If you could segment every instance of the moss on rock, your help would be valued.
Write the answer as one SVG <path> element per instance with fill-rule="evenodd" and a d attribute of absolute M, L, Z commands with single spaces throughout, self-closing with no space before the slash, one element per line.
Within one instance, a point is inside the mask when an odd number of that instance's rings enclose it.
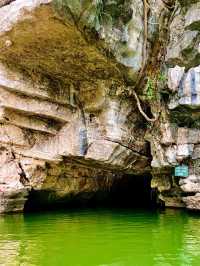
<path fill-rule="evenodd" d="M 116 63 L 102 54 L 99 50 L 96 45 L 86 40 L 75 24 L 63 20 L 56 14 L 51 6 L 41 6 L 32 14 L 28 14 L 28 18 L 14 26 L 12 30 L 0 38 L 0 60 L 12 69 L 22 72 L 27 76 L 31 77 L 32 80 L 43 81 L 47 82 L 50 93 L 59 93 L 70 88 L 70 84 L 74 84 L 77 88 L 81 82 L 87 82 L 94 84 L 100 80 L 111 80 L 119 82 L 122 77 Z M 10 44 L 6 46 L 8 39 Z"/>

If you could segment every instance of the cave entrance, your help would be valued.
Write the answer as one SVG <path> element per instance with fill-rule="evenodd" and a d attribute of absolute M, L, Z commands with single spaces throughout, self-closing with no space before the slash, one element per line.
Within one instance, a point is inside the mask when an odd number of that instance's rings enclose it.
<path fill-rule="evenodd" d="M 91 198 L 88 205 L 94 207 L 103 206 L 103 207 L 126 208 L 148 208 L 148 209 L 156 207 L 157 203 L 157 197 L 156 192 L 151 187 L 151 181 L 152 177 L 150 174 L 138 176 L 128 174 L 124 174 L 121 178 L 116 178 L 108 193 L 107 190 L 103 196 L 103 192 L 99 192 Z"/>
<path fill-rule="evenodd" d="M 138 208 L 151 208 L 156 206 L 156 193 L 151 188 L 151 182 L 152 176 L 150 175 L 144 175 L 138 176 L 127 174 L 120 179 L 116 179 L 111 189 L 109 197 L 109 202 L 113 207 L 117 207 Z"/>
<path fill-rule="evenodd" d="M 138 176 L 128 174 L 124 174 L 121 178 L 116 178 L 113 183 L 109 190 L 101 191 L 97 191 L 92 197 L 90 193 L 81 195 L 80 193 L 77 197 L 66 198 L 57 201 L 53 199 L 53 194 L 49 192 L 41 191 L 32 191 L 29 196 L 29 198 L 25 205 L 25 211 L 31 211 L 44 209 L 48 210 L 52 209 L 81 208 L 95 208 L 99 207 L 108 208 L 144 208 L 148 209 L 156 207 L 156 192 L 151 189 L 151 181 L 152 177 L 150 174 Z"/>

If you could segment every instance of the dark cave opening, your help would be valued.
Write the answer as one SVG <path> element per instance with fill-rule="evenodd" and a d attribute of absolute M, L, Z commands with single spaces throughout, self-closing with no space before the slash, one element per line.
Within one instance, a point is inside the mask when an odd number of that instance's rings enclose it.
<path fill-rule="evenodd" d="M 148 208 L 155 207 L 156 205 L 156 196 L 155 192 L 151 189 L 151 175 L 143 175 L 139 176 L 131 175 L 124 175 L 120 180 L 116 180 L 113 185 L 110 192 L 109 199 L 110 202 L 112 206 L 117 207 L 138 208 Z"/>
<path fill-rule="evenodd" d="M 29 197 L 25 205 L 25 212 L 45 210 L 52 210 L 74 208 L 132 208 L 136 209 L 140 208 L 144 209 L 151 209 L 157 207 L 157 196 L 155 191 L 151 189 L 151 175 L 147 174 L 147 175 L 134 176 L 136 175 L 125 174 L 120 178 L 116 178 L 112 185 L 110 189 L 91 193 L 80 193 L 76 195 L 69 195 L 64 198 L 58 199 L 53 191 L 36 191 L 32 190 L 29 195 Z"/>

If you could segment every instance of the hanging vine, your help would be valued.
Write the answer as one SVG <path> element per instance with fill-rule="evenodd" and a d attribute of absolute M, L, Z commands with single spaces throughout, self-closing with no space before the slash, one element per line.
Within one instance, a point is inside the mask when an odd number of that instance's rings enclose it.
<path fill-rule="evenodd" d="M 173 11 L 175 7 L 175 0 L 166 1 L 168 0 L 162 0 L 164 7 L 164 13 L 161 17 L 161 21 L 158 25 L 165 25 L 159 28 L 159 36 L 151 52 L 151 58 L 154 58 L 154 60 L 151 64 L 147 65 L 147 54 L 148 32 L 148 14 L 150 6 L 147 0 L 143 0 L 143 12 L 144 30 L 143 53 L 142 51 L 143 57 L 142 64 L 140 72 L 137 80 L 135 86 L 131 88 L 132 92 L 137 104 L 139 111 L 144 118 L 149 122 L 154 122 L 158 119 L 159 115 L 159 107 L 156 113 L 158 114 L 153 114 L 153 118 L 148 117 L 148 116 L 142 109 L 140 100 L 136 92 L 136 88 L 141 86 L 144 74 L 146 73 L 147 79 L 145 90 L 147 101 L 154 100 L 159 101 L 158 91 L 159 89 L 159 83 L 164 75 L 160 71 L 160 65 L 163 59 L 163 55 L 165 52 L 163 48 L 164 44 L 167 34 L 167 32 L 163 32 L 163 27 L 164 29 L 168 28 L 166 24 L 167 22 L 166 17 L 169 17 L 169 12 Z M 152 70 L 152 64 L 154 67 Z"/>
<path fill-rule="evenodd" d="M 143 57 L 142 66 L 139 75 L 138 79 L 134 88 L 133 89 L 133 95 L 135 98 L 137 105 L 139 111 L 144 118 L 149 122 L 153 122 L 157 120 L 158 116 L 154 115 L 153 115 L 154 117 L 153 118 L 149 118 L 145 112 L 143 110 L 141 106 L 140 100 L 135 90 L 136 87 L 138 86 L 143 75 L 145 70 L 147 57 L 147 47 L 148 29 L 148 15 L 149 5 L 147 1 L 148 0 L 143 0 L 143 4 L 144 10 L 143 8 L 144 24 L 144 34 L 143 51 Z"/>
<path fill-rule="evenodd" d="M 139 109 L 139 111 L 144 118 L 149 122 L 155 122 L 157 120 L 158 116 L 154 115 L 154 117 L 153 118 L 149 118 L 146 114 L 142 109 L 139 98 L 136 93 L 137 92 L 133 91 L 133 94 L 136 100 L 138 109 Z"/>

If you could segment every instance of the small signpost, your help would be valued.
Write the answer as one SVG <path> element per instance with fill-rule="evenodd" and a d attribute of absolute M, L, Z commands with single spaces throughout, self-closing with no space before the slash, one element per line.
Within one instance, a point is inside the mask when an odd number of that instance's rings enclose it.
<path fill-rule="evenodd" d="M 180 165 L 175 167 L 175 171 L 174 175 L 177 177 L 186 177 L 184 178 L 188 177 L 189 173 L 189 170 L 187 165 Z"/>

